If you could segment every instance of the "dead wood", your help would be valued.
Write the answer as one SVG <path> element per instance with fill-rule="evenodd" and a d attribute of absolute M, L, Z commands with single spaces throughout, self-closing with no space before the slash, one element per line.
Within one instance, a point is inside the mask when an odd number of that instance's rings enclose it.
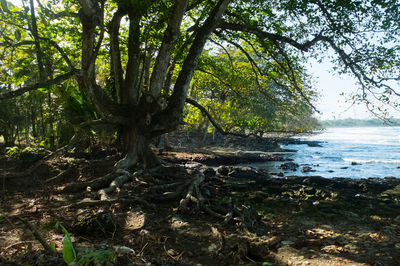
<path fill-rule="evenodd" d="M 17 219 L 19 219 L 25 226 L 29 228 L 29 229 L 37 240 L 38 240 L 45 250 L 45 251 L 49 253 L 53 253 L 54 252 L 46 241 L 41 235 L 38 231 L 36 227 L 32 224 L 26 220 L 18 216 L 17 215 Z"/>

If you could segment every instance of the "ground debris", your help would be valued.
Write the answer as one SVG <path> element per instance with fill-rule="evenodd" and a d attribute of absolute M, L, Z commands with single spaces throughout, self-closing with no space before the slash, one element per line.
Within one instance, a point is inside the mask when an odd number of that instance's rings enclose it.
<path fill-rule="evenodd" d="M 62 265 L 61 251 L 63 234 L 54 228 L 54 223 L 61 223 L 69 232 L 75 245 L 95 248 L 104 246 L 115 251 L 117 255 L 115 265 L 264 265 L 348 265 L 400 265 L 400 219 L 399 192 L 400 180 L 395 178 L 358 180 L 334 178 L 287 176 L 275 178 L 266 171 L 246 166 L 220 165 L 212 160 L 209 148 L 205 153 L 177 152 L 164 154 L 162 168 L 137 172 L 113 172 L 111 167 L 118 156 L 102 167 L 101 160 L 55 160 L 46 163 L 54 170 L 51 174 L 41 176 L 41 183 L 37 178 L 22 180 L 31 183 L 28 190 L 7 178 L 7 192 L 0 200 L 0 264 L 21 265 L 25 263 L 36 265 Z M 58 253 L 52 255 L 43 252 L 43 247 L 24 225 L 13 222 L 19 216 L 29 219 L 43 235 L 43 241 L 48 244 L 55 243 Z M 229 151 L 224 154 L 221 147 L 217 153 L 226 160 L 230 156 L 243 158 L 251 155 Z M 99 199 L 97 191 L 105 190 L 106 198 Z M 168 163 L 174 160 L 182 165 Z M 282 164 L 277 155 L 278 164 Z"/>

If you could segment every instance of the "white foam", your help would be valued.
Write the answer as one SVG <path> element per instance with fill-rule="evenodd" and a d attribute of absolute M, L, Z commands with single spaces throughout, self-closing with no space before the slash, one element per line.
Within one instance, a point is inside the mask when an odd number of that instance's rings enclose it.
<path fill-rule="evenodd" d="M 349 162 L 361 163 L 368 164 L 376 164 L 380 163 L 387 164 L 399 164 L 400 166 L 400 160 L 381 159 L 373 159 L 365 160 L 361 159 L 347 158 L 343 158 L 344 161 Z"/>

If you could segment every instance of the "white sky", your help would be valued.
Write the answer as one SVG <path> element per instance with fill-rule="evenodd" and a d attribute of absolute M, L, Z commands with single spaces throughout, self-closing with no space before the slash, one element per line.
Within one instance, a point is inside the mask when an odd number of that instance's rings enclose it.
<path fill-rule="evenodd" d="M 342 96 L 341 93 L 349 94 L 357 92 L 357 87 L 355 79 L 350 76 L 340 76 L 332 70 L 332 64 L 327 59 L 325 62 L 319 63 L 315 60 L 311 60 L 309 71 L 317 83 L 316 85 L 317 89 L 320 94 L 320 99 L 315 104 L 318 110 L 323 113 L 320 115 L 316 115 L 316 117 L 323 120 L 332 119 L 343 119 L 347 118 L 364 119 L 375 118 L 366 108 L 365 105 L 361 104 L 355 105 L 351 107 L 351 103 L 346 101 L 346 96 Z M 390 114 L 394 117 L 399 117 L 400 114 L 394 112 Z"/>

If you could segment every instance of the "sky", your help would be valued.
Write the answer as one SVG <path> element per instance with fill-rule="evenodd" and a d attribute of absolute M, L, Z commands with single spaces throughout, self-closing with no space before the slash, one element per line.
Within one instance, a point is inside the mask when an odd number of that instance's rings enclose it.
<path fill-rule="evenodd" d="M 310 60 L 309 72 L 317 82 L 316 85 L 317 90 L 320 94 L 320 98 L 314 104 L 321 113 L 321 114 L 315 116 L 321 120 L 342 119 L 348 118 L 361 119 L 369 119 L 374 117 L 366 108 L 366 106 L 362 104 L 351 106 L 351 102 L 347 101 L 348 97 L 340 95 L 342 93 L 349 94 L 357 92 L 356 80 L 352 77 L 348 75 L 346 76 L 340 76 L 333 71 L 333 64 L 326 60 L 319 64 L 316 60 Z M 391 113 L 392 116 L 399 118 L 400 114 L 395 113 Z"/>

